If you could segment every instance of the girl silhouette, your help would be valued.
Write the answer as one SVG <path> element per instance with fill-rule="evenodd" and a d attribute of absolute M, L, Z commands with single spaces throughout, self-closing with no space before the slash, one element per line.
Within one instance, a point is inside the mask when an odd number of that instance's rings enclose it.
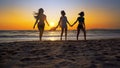
<path fill-rule="evenodd" d="M 79 15 L 81 16 L 77 18 L 77 19 L 72 26 L 75 24 L 76 24 L 77 21 L 79 21 L 79 23 L 77 29 L 77 39 L 78 41 L 78 37 L 81 29 L 84 33 L 84 38 L 86 41 L 86 32 L 84 19 L 84 12 L 80 12 Z"/>
<path fill-rule="evenodd" d="M 61 29 L 61 35 L 60 39 L 62 40 L 62 38 L 64 30 L 65 30 L 65 40 L 67 40 L 67 23 L 71 26 L 67 19 L 66 15 L 65 17 L 66 14 L 64 10 L 62 10 L 61 13 L 62 16 L 61 16 L 58 24 L 56 28 L 60 25 Z"/>
<path fill-rule="evenodd" d="M 33 27 L 33 30 L 35 28 L 36 24 L 37 24 L 39 32 L 39 37 L 40 41 L 41 41 L 44 30 L 45 22 L 44 24 L 44 20 L 48 25 L 49 27 L 48 21 L 47 23 L 46 15 L 42 13 L 45 11 L 41 8 L 40 8 L 38 12 L 37 14 L 36 12 L 37 16 L 33 16 L 36 18 L 36 21 Z"/>

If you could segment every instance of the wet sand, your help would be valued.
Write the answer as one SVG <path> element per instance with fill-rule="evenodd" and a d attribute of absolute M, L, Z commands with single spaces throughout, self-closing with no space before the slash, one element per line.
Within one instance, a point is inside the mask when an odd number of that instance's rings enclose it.
<path fill-rule="evenodd" d="M 0 43 L 0 68 L 120 68 L 120 39 L 107 39 L 105 40 L 91 40 L 83 41 L 85 40 L 75 41 L 40 41 L 42 42 L 36 41 L 28 41 L 16 42 L 4 43 Z"/>

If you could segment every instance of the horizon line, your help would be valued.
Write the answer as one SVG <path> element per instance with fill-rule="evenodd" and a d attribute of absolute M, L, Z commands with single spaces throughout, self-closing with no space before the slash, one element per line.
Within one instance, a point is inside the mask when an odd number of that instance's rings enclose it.
<path fill-rule="evenodd" d="M 88 30 L 120 30 L 120 28 L 108 29 L 110 28 L 94 28 L 92 29 L 85 29 Z M 7 29 L 3 30 L 5 29 L 1 30 L 0 28 L 0 31 L 11 31 L 16 29 L 9 29 L 11 30 Z M 37 29 L 33 30 L 35 29 L 29 29 L 28 28 L 28 32 L 29 30 L 38 31 Z M 22 31 L 23 31 L 25 30 L 20 29 L 17 30 Z M 44 30 L 47 31 L 53 31 L 51 30 Z M 60 30 L 54 30 L 57 31 L 62 31 Z M 73 30 L 77 30 L 75 29 L 70 29 Z M 25 29 L 26 31 L 27 29 Z M 69 31 L 69 30 L 68 29 L 68 31 Z"/>

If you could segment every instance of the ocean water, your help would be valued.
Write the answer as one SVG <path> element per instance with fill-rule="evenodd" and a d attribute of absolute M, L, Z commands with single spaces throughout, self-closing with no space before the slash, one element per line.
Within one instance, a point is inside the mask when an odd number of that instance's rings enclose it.
<path fill-rule="evenodd" d="M 0 43 L 7 42 L 22 41 L 36 41 L 37 40 L 38 42 L 39 38 L 39 32 L 34 30 L 0 30 Z M 94 39 L 107 39 L 116 38 L 120 38 L 120 30 L 87 30 L 87 37 L 85 37 L 89 40 Z M 61 31 L 44 31 L 44 33 L 42 39 L 43 40 L 52 40 L 50 41 L 60 40 L 60 37 Z M 70 40 L 76 40 L 76 37 L 77 31 L 73 30 L 69 30 L 67 35 L 67 39 Z M 84 40 L 84 36 L 82 31 L 79 36 L 79 40 Z M 65 39 L 63 34 L 63 41 Z"/>

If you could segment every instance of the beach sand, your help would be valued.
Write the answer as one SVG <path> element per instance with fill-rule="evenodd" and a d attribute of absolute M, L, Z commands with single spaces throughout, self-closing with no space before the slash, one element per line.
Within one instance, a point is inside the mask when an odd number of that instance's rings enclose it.
<path fill-rule="evenodd" d="M 83 41 L 85 40 L 73 41 L 37 41 L 26 41 L 16 42 L 4 43 L 0 43 L 0 68 L 120 68 L 120 39 L 103 39 L 101 40 L 91 40 Z"/>

